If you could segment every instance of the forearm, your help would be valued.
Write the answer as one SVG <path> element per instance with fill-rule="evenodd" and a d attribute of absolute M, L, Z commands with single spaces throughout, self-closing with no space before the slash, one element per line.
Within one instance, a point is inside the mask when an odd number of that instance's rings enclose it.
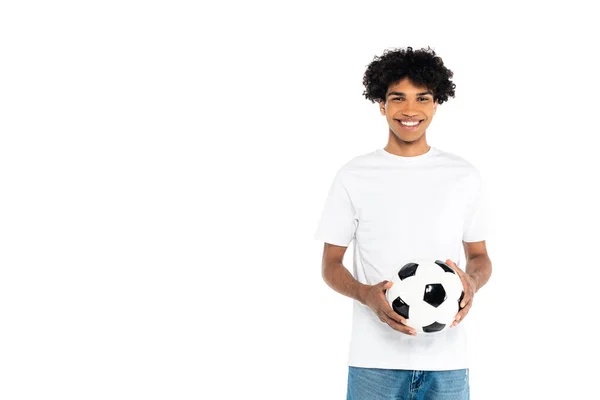
<path fill-rule="evenodd" d="M 467 261 L 466 268 L 466 273 L 475 281 L 476 285 L 475 293 L 482 287 L 486 284 L 490 277 L 492 272 L 492 268 L 491 261 L 486 255 L 478 255 L 471 258 Z"/>
<path fill-rule="evenodd" d="M 366 289 L 367 285 L 361 283 L 355 279 L 347 268 L 340 262 L 333 262 L 323 266 L 322 272 L 322 276 L 324 280 L 332 289 L 341 294 L 354 299 L 364 304 L 364 290 Z"/>

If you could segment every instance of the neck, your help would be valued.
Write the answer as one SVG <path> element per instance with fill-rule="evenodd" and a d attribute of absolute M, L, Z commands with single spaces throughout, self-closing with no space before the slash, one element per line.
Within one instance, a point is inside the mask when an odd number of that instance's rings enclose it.
<path fill-rule="evenodd" d="M 418 156 L 426 153 L 430 150 L 430 146 L 427 143 L 426 138 L 424 133 L 419 139 L 409 142 L 400 139 L 392 132 L 390 132 L 390 136 L 387 144 L 384 149 L 388 152 L 397 155 L 405 157 L 409 157 Z"/>

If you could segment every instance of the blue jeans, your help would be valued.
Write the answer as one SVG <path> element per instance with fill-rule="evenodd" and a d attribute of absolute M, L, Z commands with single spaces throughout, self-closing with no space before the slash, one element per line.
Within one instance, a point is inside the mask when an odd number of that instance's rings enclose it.
<path fill-rule="evenodd" d="M 350 366 L 348 376 L 347 400 L 469 400 L 469 384 L 468 369 L 440 371 L 425 371 L 399 370 L 368 368 L 362 368 Z"/>

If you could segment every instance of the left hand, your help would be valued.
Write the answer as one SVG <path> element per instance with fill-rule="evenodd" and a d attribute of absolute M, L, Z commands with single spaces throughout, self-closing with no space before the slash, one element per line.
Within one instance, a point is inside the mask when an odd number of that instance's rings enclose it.
<path fill-rule="evenodd" d="M 454 322 L 450 326 L 450 328 L 454 327 L 464 319 L 468 313 L 472 305 L 473 298 L 477 288 L 476 283 L 472 277 L 460 269 L 453 261 L 448 259 L 446 262 L 451 268 L 453 268 L 460 278 L 463 285 L 464 294 L 463 298 L 461 302 L 459 311 L 456 316 Z"/>

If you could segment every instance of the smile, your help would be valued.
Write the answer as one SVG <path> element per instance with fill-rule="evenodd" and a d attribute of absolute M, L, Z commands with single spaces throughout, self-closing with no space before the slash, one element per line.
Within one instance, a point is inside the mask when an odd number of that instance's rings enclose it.
<path fill-rule="evenodd" d="M 401 121 L 399 122 L 403 125 L 410 126 L 415 126 L 420 124 L 422 122 L 420 121 Z"/>
<path fill-rule="evenodd" d="M 418 126 L 422 121 L 404 121 L 398 120 L 398 121 L 402 126 L 411 128 L 414 127 Z"/>

